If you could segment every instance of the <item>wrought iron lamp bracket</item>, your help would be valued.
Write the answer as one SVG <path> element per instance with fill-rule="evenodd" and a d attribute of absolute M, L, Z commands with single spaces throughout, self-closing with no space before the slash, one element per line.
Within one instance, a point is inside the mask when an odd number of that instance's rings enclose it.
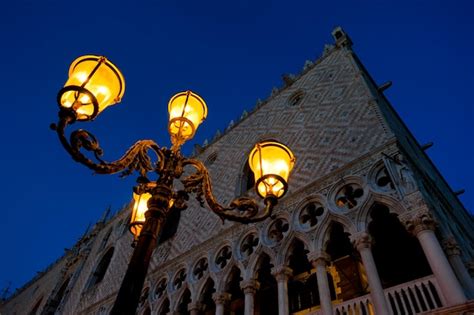
<path fill-rule="evenodd" d="M 103 151 L 96 137 L 89 131 L 82 129 L 78 129 L 70 133 L 69 140 L 66 135 L 65 131 L 68 126 L 73 124 L 76 120 L 76 113 L 71 109 L 66 109 L 62 108 L 59 113 L 59 119 L 58 124 L 51 124 L 50 128 L 56 132 L 60 141 L 66 150 L 76 162 L 80 163 L 99 174 L 110 174 L 121 173 L 120 176 L 123 177 L 130 175 L 135 171 L 139 173 L 141 178 L 147 178 L 147 173 L 152 172 L 161 173 L 164 167 L 165 157 L 165 148 L 161 148 L 152 140 L 141 140 L 132 145 L 122 157 L 115 161 L 111 162 L 107 162 L 102 159 Z M 153 163 L 148 153 L 150 150 L 156 155 L 157 161 Z M 96 162 L 83 153 L 82 149 L 93 154 Z"/>
<path fill-rule="evenodd" d="M 208 170 L 200 160 L 192 159 L 184 159 L 183 166 L 193 166 L 196 172 L 181 179 L 187 193 L 194 193 L 201 206 L 204 206 L 204 200 L 209 208 L 223 220 L 227 219 L 233 221 L 244 223 L 248 223 L 262 221 L 269 217 L 272 213 L 273 209 L 277 202 L 277 197 L 273 196 L 267 196 L 264 200 L 265 207 L 262 210 L 254 199 L 246 197 L 239 197 L 235 199 L 226 207 L 221 205 L 217 200 L 213 193 L 211 179 Z"/>

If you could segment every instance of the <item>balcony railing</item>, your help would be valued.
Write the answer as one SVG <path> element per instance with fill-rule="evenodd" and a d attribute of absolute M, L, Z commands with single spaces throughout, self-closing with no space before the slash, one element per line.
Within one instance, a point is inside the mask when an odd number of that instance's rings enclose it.
<path fill-rule="evenodd" d="M 440 290 L 435 277 L 431 274 L 430 276 L 389 288 L 385 290 L 385 295 L 388 302 L 394 315 L 403 315 L 416 314 L 431 311 L 442 307 L 446 305 L 444 298 L 440 293 Z"/>
<path fill-rule="evenodd" d="M 426 277 L 385 289 L 384 293 L 390 308 L 391 314 L 396 315 L 410 315 L 428 312 L 441 308 L 447 305 L 441 293 L 435 276 L 431 275 Z M 370 294 L 339 303 L 333 305 L 333 315 L 373 315 L 375 314 L 373 305 Z M 320 310 L 308 313 L 308 315 L 320 315 Z"/>

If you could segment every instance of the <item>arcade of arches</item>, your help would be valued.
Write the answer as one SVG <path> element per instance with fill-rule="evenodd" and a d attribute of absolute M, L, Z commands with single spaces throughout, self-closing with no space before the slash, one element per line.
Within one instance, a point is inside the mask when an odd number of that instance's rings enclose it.
<path fill-rule="evenodd" d="M 435 257 L 425 256 L 426 244 L 420 243 L 418 232 L 408 231 L 396 215 L 387 206 L 375 203 L 370 210 L 367 231 L 356 236 L 350 235 L 342 223 L 330 221 L 321 252 L 309 252 L 307 244 L 294 235 L 285 257 L 285 264 L 276 265 L 275 259 L 263 251 L 259 251 L 252 277 L 245 279 L 240 269 L 233 264 L 224 280 L 225 284 L 218 289 L 210 275 L 194 299 L 187 287 L 181 294 L 174 307 L 170 307 L 170 302 L 167 296 L 159 303 L 158 314 L 223 315 L 267 315 L 308 314 L 317 311 L 321 314 L 334 314 L 334 305 L 365 296 L 372 296 L 361 314 L 388 314 L 388 310 L 395 307 L 396 300 L 384 296 L 383 290 L 395 286 L 428 276 L 432 274 L 429 261 Z M 427 288 L 433 291 L 431 304 L 441 307 L 441 300 L 435 289 Z M 419 305 L 418 310 L 429 309 L 429 305 Z M 349 313 L 336 311 L 337 315 Z"/>

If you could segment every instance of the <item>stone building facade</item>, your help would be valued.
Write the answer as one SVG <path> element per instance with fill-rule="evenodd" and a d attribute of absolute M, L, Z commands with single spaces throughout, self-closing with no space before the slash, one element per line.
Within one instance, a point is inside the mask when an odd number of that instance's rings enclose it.
<path fill-rule="evenodd" d="M 473 314 L 474 221 L 411 134 L 383 94 L 384 86 L 377 85 L 354 53 L 351 40 L 341 28 L 333 30 L 334 44 L 326 46 L 321 57 L 314 62 L 307 61 L 302 72 L 296 76 L 284 76 L 284 87 L 272 90 L 272 95 L 211 141 L 198 148 L 195 156 L 205 162 L 214 181 L 214 193 L 224 205 L 240 195 L 255 196 L 246 158 L 256 141 L 274 139 L 289 145 L 297 158 L 288 193 L 277 205 L 274 216 L 260 223 L 248 225 L 220 221 L 216 215 L 192 201 L 182 214 L 176 233 L 157 247 L 154 253 L 137 314 L 243 314 L 247 315 L 326 314 Z M 132 238 L 127 228 L 129 206 L 110 218 L 102 219 L 59 259 L 1 305 L 0 314 L 107 314 L 111 309 L 132 252 Z"/>

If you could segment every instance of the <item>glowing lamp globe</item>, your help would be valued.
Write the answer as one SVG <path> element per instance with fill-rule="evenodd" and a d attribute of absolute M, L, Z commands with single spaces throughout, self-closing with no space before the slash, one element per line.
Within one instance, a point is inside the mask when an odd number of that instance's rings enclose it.
<path fill-rule="evenodd" d="M 273 197 L 280 198 L 285 194 L 288 189 L 288 178 L 295 162 L 295 157 L 288 147 L 276 141 L 265 141 L 256 144 L 249 157 L 249 165 L 254 174 L 256 183 L 255 186 L 257 194 L 262 198 Z"/>
<path fill-rule="evenodd" d="M 132 213 L 129 226 L 131 232 L 134 236 L 136 240 L 141 232 L 143 225 L 145 222 L 145 212 L 148 211 L 148 207 L 147 203 L 149 199 L 153 196 L 149 193 L 145 193 L 139 194 L 133 193 L 134 204 L 132 209 Z"/>
<path fill-rule="evenodd" d="M 183 143 L 193 137 L 199 125 L 204 121 L 207 116 L 207 107 L 203 99 L 198 95 L 190 91 L 186 91 L 174 95 L 170 100 L 168 105 L 169 117 L 169 132 L 175 142 Z"/>
<path fill-rule="evenodd" d="M 60 107 L 69 108 L 75 112 L 77 120 L 85 121 L 94 119 L 99 113 L 109 106 L 118 103 L 124 95 L 125 87 L 124 77 L 116 66 L 104 57 L 92 55 L 78 57 L 71 65 L 69 71 L 69 78 L 58 94 L 58 103 Z"/>

